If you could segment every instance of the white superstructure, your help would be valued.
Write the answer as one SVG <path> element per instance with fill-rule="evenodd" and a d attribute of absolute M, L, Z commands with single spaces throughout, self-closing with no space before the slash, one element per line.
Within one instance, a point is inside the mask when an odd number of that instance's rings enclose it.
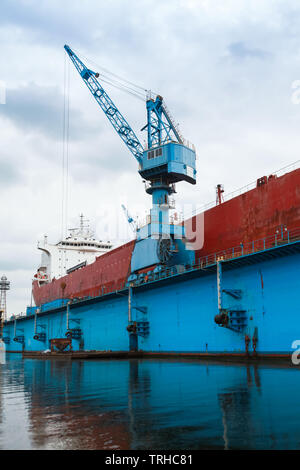
<path fill-rule="evenodd" d="M 38 280 L 40 284 L 50 282 L 53 278 L 57 279 L 67 274 L 95 261 L 97 257 L 102 255 L 112 249 L 112 244 L 108 241 L 96 240 L 92 231 L 84 223 L 83 215 L 80 215 L 80 228 L 69 229 L 70 235 L 63 239 L 56 244 L 49 244 L 45 235 L 43 243 L 38 242 L 38 249 L 42 251 L 41 263 L 34 278 Z"/>

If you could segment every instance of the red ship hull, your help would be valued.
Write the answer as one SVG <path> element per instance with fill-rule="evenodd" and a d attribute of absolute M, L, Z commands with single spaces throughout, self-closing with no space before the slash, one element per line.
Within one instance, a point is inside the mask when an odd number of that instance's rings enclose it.
<path fill-rule="evenodd" d="M 204 214 L 204 244 L 201 250 L 196 251 L 196 258 L 204 256 L 234 247 L 267 237 L 275 234 L 276 230 L 280 230 L 285 226 L 288 230 L 292 230 L 300 226 L 300 169 L 298 169 L 279 177 L 271 177 L 264 179 L 265 183 L 260 185 L 253 189 L 208 210 Z"/>
<path fill-rule="evenodd" d="M 300 226 L 300 168 L 280 177 L 262 178 L 257 187 L 212 208 L 204 212 L 204 246 L 195 253 L 196 259 L 211 254 L 272 235 L 283 227 L 292 230 Z M 60 298 L 72 298 L 99 295 L 117 290 L 123 287 L 130 272 L 131 258 L 135 242 L 131 241 L 97 258 L 95 262 L 48 284 L 40 286 L 37 281 L 33 281 L 33 296 L 37 306 Z"/>

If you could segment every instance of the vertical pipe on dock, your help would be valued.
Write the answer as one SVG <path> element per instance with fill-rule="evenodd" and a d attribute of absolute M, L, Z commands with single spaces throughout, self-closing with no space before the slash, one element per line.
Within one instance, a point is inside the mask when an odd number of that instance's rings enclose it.
<path fill-rule="evenodd" d="M 0 339 L 1 341 L 3 337 L 3 333 L 4 317 L 4 313 L 2 309 L 0 309 Z"/>
<path fill-rule="evenodd" d="M 35 310 L 34 325 L 34 335 L 36 334 L 37 324 L 37 309 Z"/>
<path fill-rule="evenodd" d="M 70 301 L 67 302 L 66 311 L 66 326 L 68 332 L 69 329 L 69 307 Z"/>
<path fill-rule="evenodd" d="M 131 306 L 132 300 L 132 286 L 130 282 L 128 290 L 128 322 L 129 324 L 132 320 L 132 304 Z"/>
<path fill-rule="evenodd" d="M 221 310 L 222 308 L 222 268 L 221 261 L 217 261 L 217 281 L 218 299 L 218 309 Z"/>

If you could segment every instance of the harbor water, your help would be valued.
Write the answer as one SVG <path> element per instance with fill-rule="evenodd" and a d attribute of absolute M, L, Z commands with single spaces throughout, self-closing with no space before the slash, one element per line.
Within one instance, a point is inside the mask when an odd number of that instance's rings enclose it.
<path fill-rule="evenodd" d="M 300 449 L 300 403 L 298 395 L 300 384 L 300 368 L 267 365 L 219 364 L 210 362 L 163 360 L 50 360 L 24 359 L 18 354 L 8 354 L 0 362 L 0 449 L 103 449 L 107 450 L 130 449 L 177 449 L 184 450 L 207 449 Z"/>

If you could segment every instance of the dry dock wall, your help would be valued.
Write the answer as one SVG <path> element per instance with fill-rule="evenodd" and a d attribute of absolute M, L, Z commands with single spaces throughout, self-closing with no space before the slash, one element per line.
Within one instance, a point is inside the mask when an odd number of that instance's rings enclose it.
<path fill-rule="evenodd" d="M 240 298 L 236 299 L 226 292 L 222 292 L 224 309 L 246 310 L 246 325 L 242 332 L 237 332 L 217 325 L 213 319 L 218 312 L 218 302 L 216 272 L 200 271 L 189 276 L 180 275 L 175 278 L 155 282 L 133 289 L 132 303 L 133 307 L 132 312 L 133 320 L 141 320 L 149 322 L 149 334 L 144 337 L 138 336 L 138 349 L 148 352 L 245 353 L 245 334 L 250 337 L 249 350 L 253 351 L 252 338 L 257 337 L 256 351 L 260 353 L 275 354 L 288 354 L 293 351 L 292 343 L 300 338 L 299 305 L 300 277 L 300 253 L 293 253 L 247 264 L 240 263 L 223 272 L 222 290 L 230 292 L 235 290 L 240 292 Z M 124 291 L 93 299 L 71 306 L 69 318 L 69 328 L 80 328 L 82 332 L 81 338 L 72 340 L 73 351 L 129 351 L 129 335 L 126 328 L 128 324 L 128 293 Z M 42 351 L 49 348 L 49 339 L 64 338 L 67 330 L 66 315 L 66 307 L 37 315 L 37 327 L 46 333 L 45 343 L 34 339 L 34 316 L 29 317 L 6 323 L 4 327 L 4 336 L 11 341 L 6 346 L 7 351 Z M 13 341 L 15 335 L 24 335 L 24 344 Z"/>

